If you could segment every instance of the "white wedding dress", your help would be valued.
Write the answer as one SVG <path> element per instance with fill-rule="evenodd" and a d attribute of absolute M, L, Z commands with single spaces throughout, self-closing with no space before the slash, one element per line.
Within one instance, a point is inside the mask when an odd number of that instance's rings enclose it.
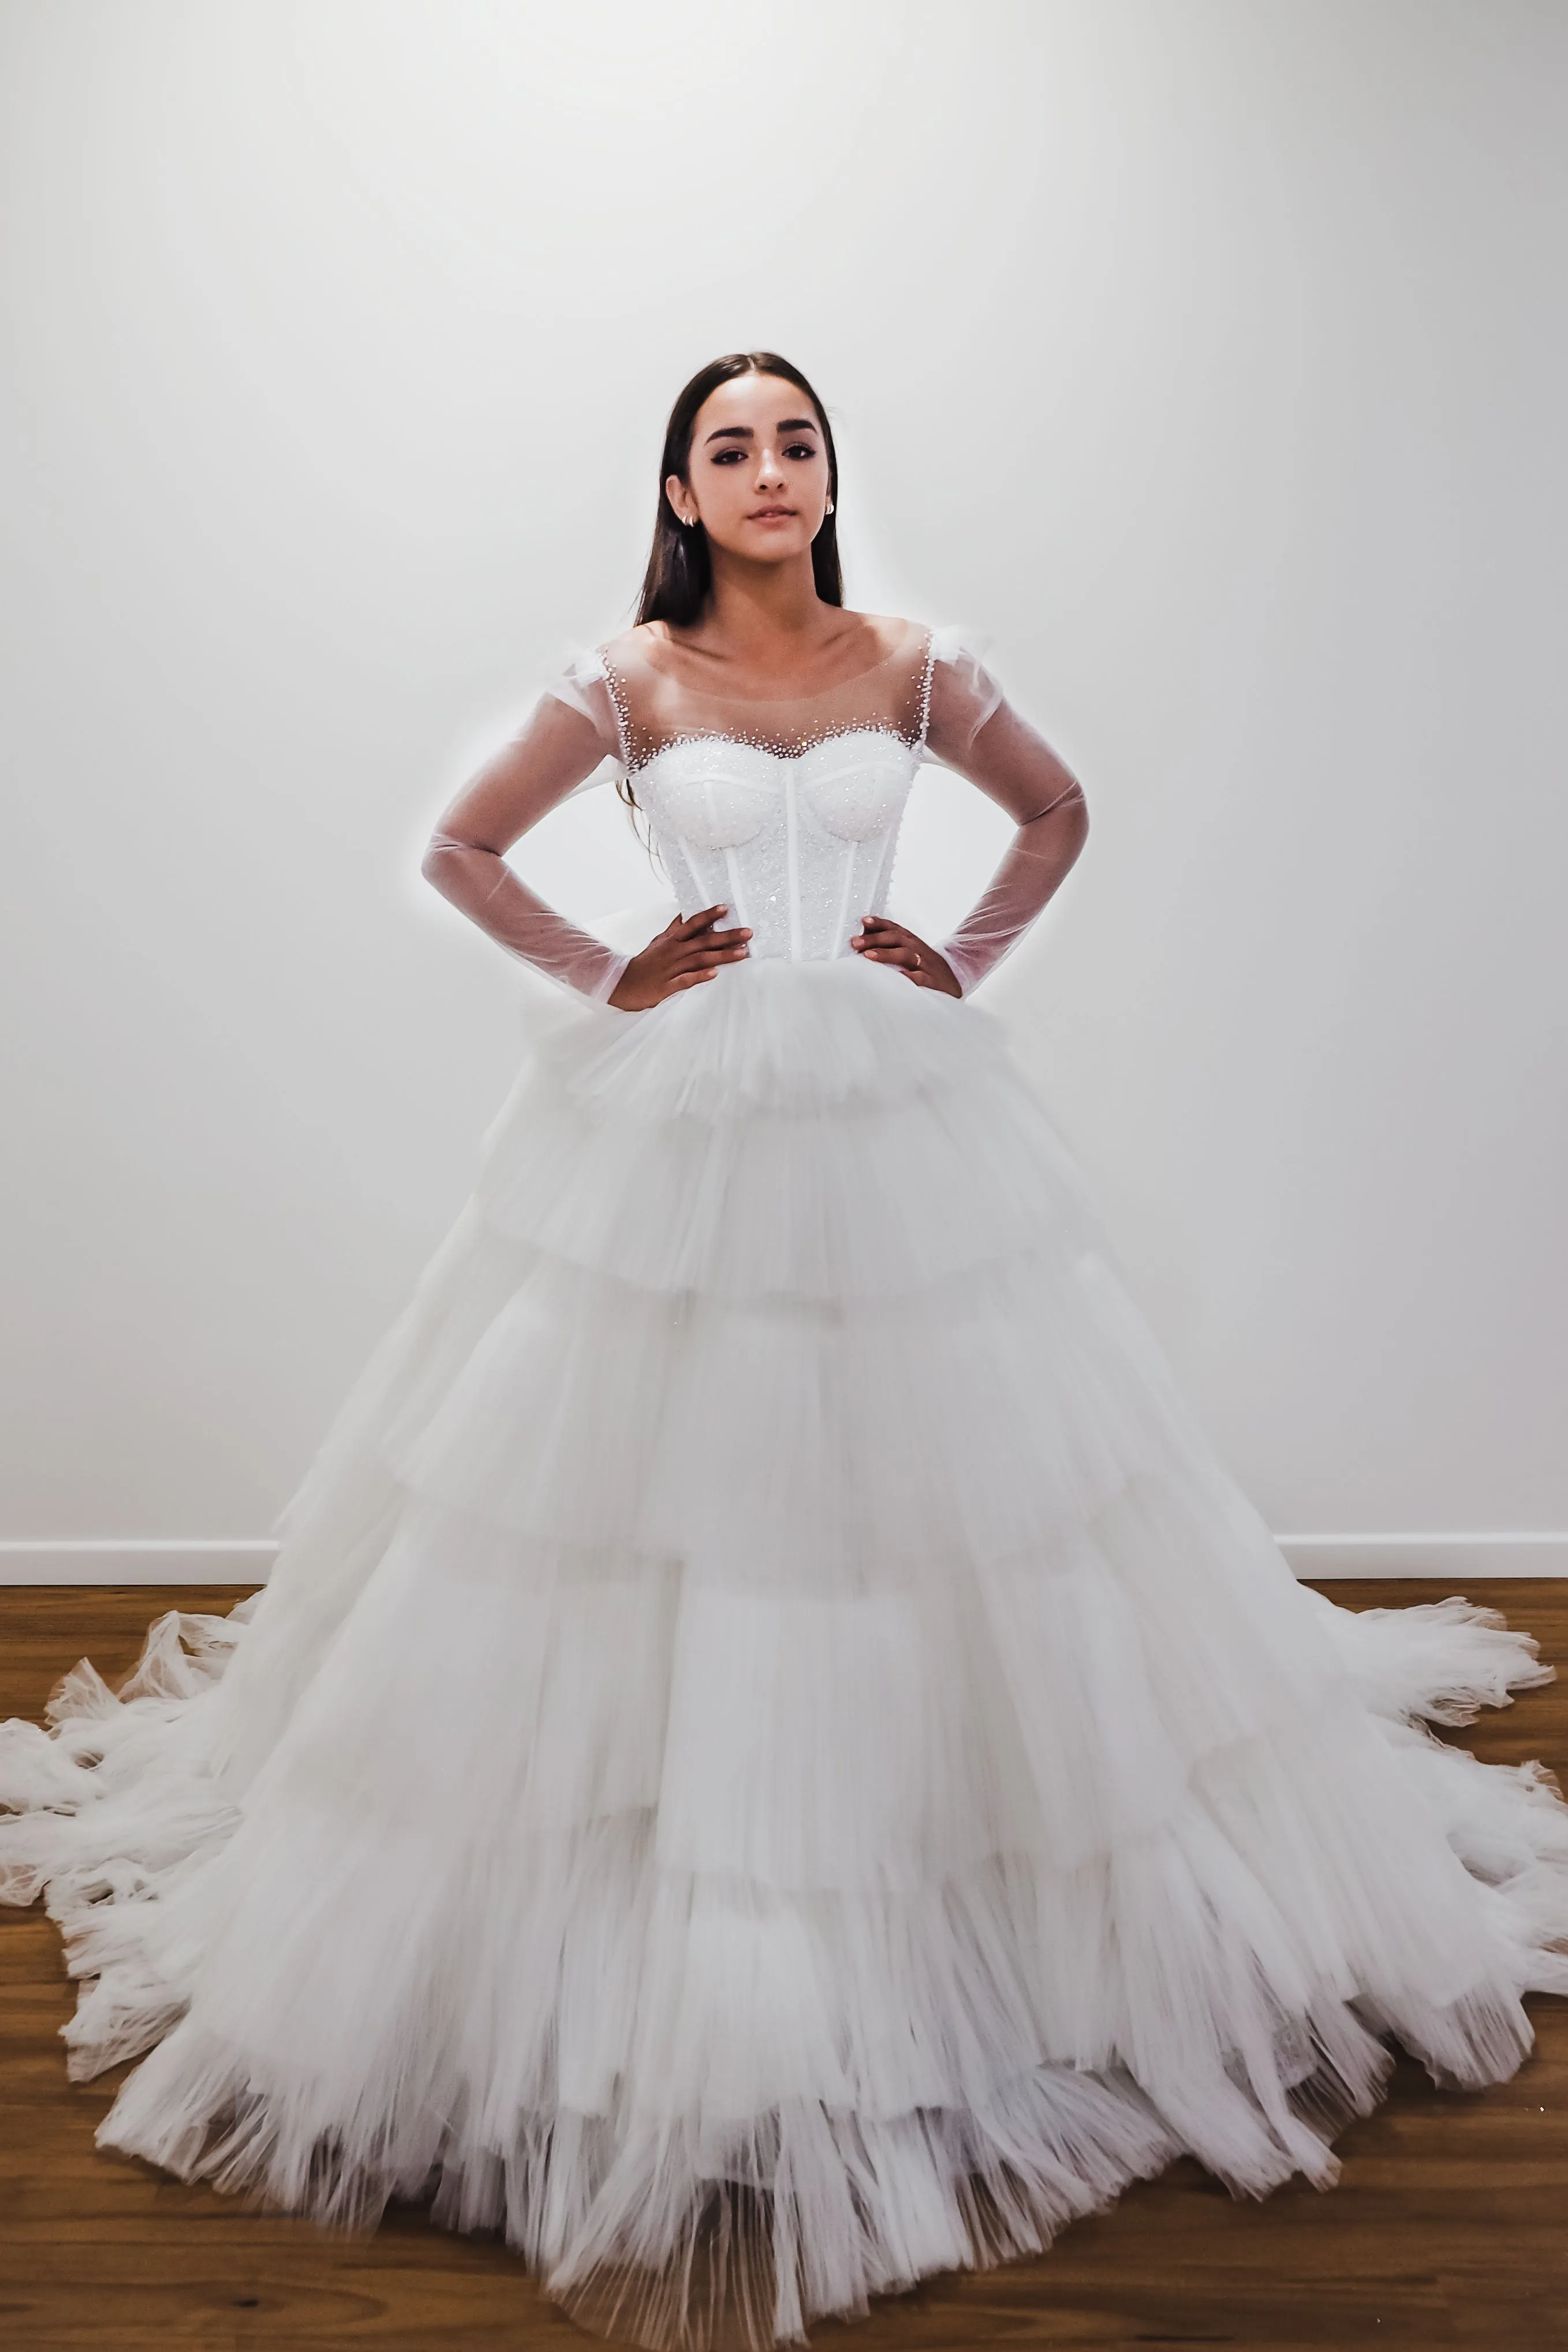
<path fill-rule="evenodd" d="M 356 1390 L 289 1512 L 269 1588 L 229 1618 L 167 1617 L 118 1699 L 83 1665 L 55 1701 L 53 1733 L 15 1723 L 0 1733 L 0 1872 L 13 1901 L 47 1888 L 84 1991 L 68 2038 L 79 2075 L 146 2050 L 98 2135 L 103 2146 L 332 2221 L 372 2221 L 390 2197 L 431 2197 L 442 2222 L 500 2231 L 586 2326 L 651 2347 L 767 2346 L 933 2271 L 1022 2252 L 1188 2151 L 1239 2193 L 1334 2178 L 1331 2135 L 1377 2098 L 1396 2038 L 1447 2084 L 1500 2081 L 1531 2047 L 1521 1993 L 1568 1990 L 1568 1810 L 1540 1767 L 1487 1768 L 1428 1733 L 1544 1676 L 1529 1641 L 1468 1603 L 1352 1615 L 1302 1589 L 1177 1396 L 1056 1129 L 972 989 L 1058 880 L 1081 796 L 972 656 L 921 629 L 888 625 L 882 661 L 823 695 L 742 708 L 641 631 L 575 666 L 433 846 L 427 870 L 506 945 L 567 983 L 488 1143 L 477 1192 Z M 609 755 L 630 780 L 684 911 L 723 901 L 753 933 L 749 958 L 644 1013 L 604 1003 L 626 961 L 540 904 L 500 851 Z M 848 950 L 856 923 L 883 904 L 904 798 L 922 757 L 947 759 L 1014 810 L 1019 835 L 976 913 L 947 944 L 962 1000 Z"/>

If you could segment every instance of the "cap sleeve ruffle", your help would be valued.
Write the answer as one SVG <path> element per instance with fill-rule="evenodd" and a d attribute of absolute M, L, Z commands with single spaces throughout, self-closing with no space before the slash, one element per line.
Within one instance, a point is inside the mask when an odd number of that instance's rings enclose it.
<path fill-rule="evenodd" d="M 611 692 L 605 661 L 599 649 L 573 646 L 563 650 L 552 675 L 545 681 L 543 691 L 588 720 L 594 728 L 605 757 L 622 765 L 625 760 L 619 719 Z M 599 770 L 576 789 L 584 790 L 600 779 Z"/>
<path fill-rule="evenodd" d="M 1004 701 L 1004 689 L 984 657 L 988 641 L 981 633 L 950 624 L 932 630 L 930 701 L 925 740 L 927 754 L 939 761 L 965 754 L 978 732 Z"/>

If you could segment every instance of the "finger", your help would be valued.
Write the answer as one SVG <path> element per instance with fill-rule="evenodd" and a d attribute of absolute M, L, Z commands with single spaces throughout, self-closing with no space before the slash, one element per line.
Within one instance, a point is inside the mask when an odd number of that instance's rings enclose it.
<path fill-rule="evenodd" d="M 864 951 L 870 960 L 889 963 L 910 970 L 921 969 L 921 958 L 915 949 L 900 945 L 890 945 L 869 948 Z"/>
<path fill-rule="evenodd" d="M 699 958 L 722 957 L 728 960 L 749 953 L 748 942 L 732 935 L 706 934 L 674 945 L 669 954 L 676 969 L 684 968 Z"/>
<path fill-rule="evenodd" d="M 694 935 L 715 921 L 718 917 L 729 911 L 727 904 L 719 904 L 701 910 L 683 919 L 679 926 L 680 931 L 689 936 Z"/>
<path fill-rule="evenodd" d="M 673 992 L 713 979 L 717 975 L 712 970 L 699 970 L 679 973 L 669 982 L 667 992 Z"/>
<path fill-rule="evenodd" d="M 701 947 L 687 950 L 675 968 L 679 972 L 712 968 L 744 959 L 748 952 L 744 947 L 723 950 Z"/>

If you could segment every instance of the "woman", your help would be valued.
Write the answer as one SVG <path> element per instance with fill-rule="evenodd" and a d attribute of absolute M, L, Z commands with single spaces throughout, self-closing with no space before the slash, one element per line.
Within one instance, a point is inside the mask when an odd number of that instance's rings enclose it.
<path fill-rule="evenodd" d="M 837 470 L 826 414 L 796 369 L 759 352 L 715 362 L 676 403 L 639 624 L 571 671 L 447 815 L 426 871 L 477 923 L 570 991 L 490 1139 L 479 1189 L 292 1504 L 272 1584 L 230 1620 L 166 1619 L 119 1701 L 79 1667 L 56 1705 L 56 1733 L 8 1727 L 5 1855 L 16 1900 L 45 1883 L 86 1990 L 68 2035 L 81 2075 L 151 2046 L 98 2135 L 102 2145 L 333 2220 L 372 2221 L 391 2196 L 430 2196 L 443 2222 L 502 2230 L 586 2325 L 648 2346 L 768 2345 L 931 2272 L 1042 2248 L 1058 2227 L 1189 2151 L 1240 2193 L 1335 2178 L 1332 2133 L 1378 2097 L 1395 2036 L 1446 2083 L 1500 2081 L 1531 2046 L 1522 1992 L 1568 1989 L 1568 1811 L 1540 1768 L 1485 1768 L 1426 1733 L 1544 1675 L 1527 1640 L 1467 1603 L 1353 1616 L 1303 1590 L 1183 1408 L 1052 1126 L 970 992 L 1047 900 L 1083 845 L 1082 791 L 974 657 L 922 627 L 844 610 L 834 531 Z M 622 957 L 543 905 L 502 861 L 511 842 L 609 758 L 646 817 L 684 912 L 638 953 Z M 883 911 L 901 807 L 922 757 L 968 775 L 1016 818 L 1015 841 L 973 914 L 938 948 Z"/>

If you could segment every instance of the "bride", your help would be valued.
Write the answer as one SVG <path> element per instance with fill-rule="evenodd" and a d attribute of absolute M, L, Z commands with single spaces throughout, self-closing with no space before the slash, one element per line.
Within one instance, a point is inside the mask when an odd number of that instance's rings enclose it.
<path fill-rule="evenodd" d="M 1083 792 L 975 656 L 943 632 L 843 608 L 829 421 L 805 378 L 773 354 L 718 360 L 676 402 L 638 625 L 573 667 L 447 814 L 425 870 L 479 925 L 564 986 L 488 1143 L 476 1193 L 354 1391 L 289 1513 L 271 1584 L 227 1618 L 165 1617 L 118 1698 L 83 1664 L 55 1698 L 52 1732 L 12 1723 L 0 1739 L 0 1870 L 9 1900 L 47 1893 L 84 1990 L 67 2036 L 79 2076 L 146 2052 L 98 2133 L 100 2146 L 340 2223 L 370 2224 L 391 2198 L 426 2198 L 453 2228 L 499 2230 L 587 2326 L 651 2347 L 769 2346 L 934 2271 L 1028 2252 L 1185 2151 L 1240 2194 L 1335 2179 L 1334 2132 L 1377 2100 L 1397 2040 L 1446 2084 L 1500 2082 L 1531 2048 L 1521 1994 L 1568 1989 L 1568 1810 L 1541 1767 L 1489 1768 L 1428 1733 L 1546 1675 L 1529 1640 L 1467 1602 L 1353 1615 L 1302 1588 L 1182 1403 L 1055 1128 L 973 992 L 1052 895 L 1085 841 Z M 503 859 L 521 833 L 610 760 L 649 829 L 683 912 L 637 954 L 617 954 L 542 903 Z M 884 913 L 901 809 L 922 759 L 952 767 L 1008 810 L 1017 831 L 980 904 L 939 946 Z"/>

